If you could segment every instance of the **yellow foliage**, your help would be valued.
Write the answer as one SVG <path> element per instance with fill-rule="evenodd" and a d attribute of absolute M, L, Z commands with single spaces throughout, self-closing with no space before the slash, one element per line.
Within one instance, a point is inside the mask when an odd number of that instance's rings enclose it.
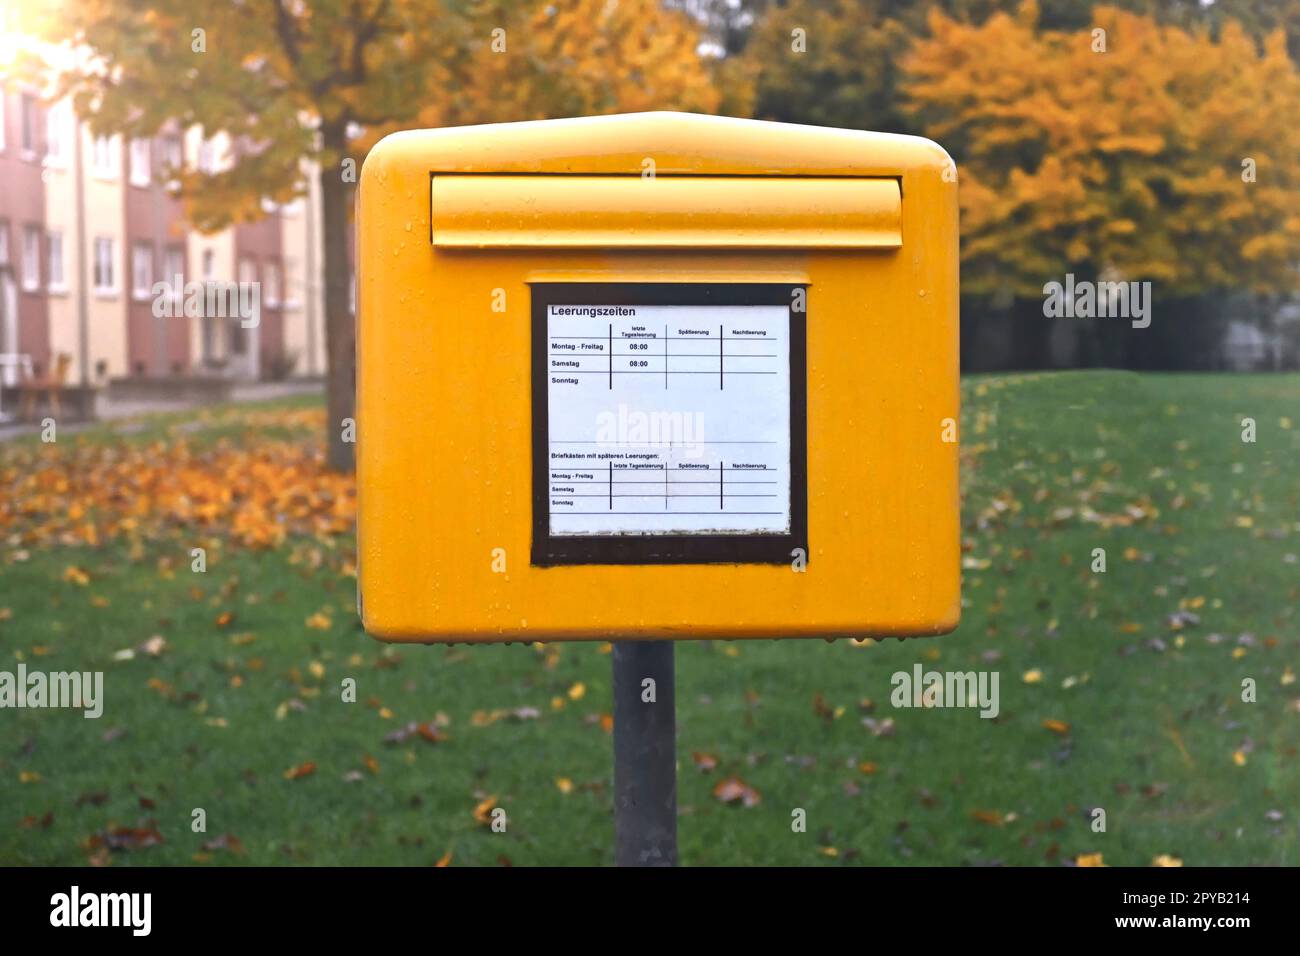
<path fill-rule="evenodd" d="M 917 40 L 904 64 L 912 113 L 957 159 L 962 210 L 963 287 L 973 291 L 1041 294 L 1043 283 L 1070 270 L 1177 287 L 1179 294 L 1230 289 L 1275 292 L 1293 289 L 1300 245 L 1300 151 L 1300 74 L 1288 56 L 1281 32 L 1269 38 L 1262 51 L 1235 21 L 1228 20 L 1216 41 L 1204 28 L 1188 31 L 1106 6 L 1094 8 L 1095 29 L 1105 30 L 1103 53 L 1092 29 L 1073 32 L 1039 29 L 1037 8 L 1031 1 L 1013 15 L 997 14 L 978 27 L 932 12 L 929 37 Z"/>
<path fill-rule="evenodd" d="M 700 33 L 697 24 L 683 11 L 666 9 L 656 0 L 555 0 L 547 4 L 505 5 L 506 9 L 481 18 L 485 22 L 505 24 L 495 39 L 485 25 L 460 78 L 462 88 L 452 97 L 420 114 L 421 125 L 464 124 L 669 109 L 702 112 L 714 112 L 721 99 L 707 65 L 698 52 Z"/>

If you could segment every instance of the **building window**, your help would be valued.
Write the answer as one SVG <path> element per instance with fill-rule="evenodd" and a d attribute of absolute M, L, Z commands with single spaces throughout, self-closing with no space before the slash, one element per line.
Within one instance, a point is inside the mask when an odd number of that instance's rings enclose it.
<path fill-rule="evenodd" d="M 8 220 L 0 219 L 0 265 L 6 265 L 10 263 L 9 248 L 9 224 Z M 0 91 L 0 96 L 2 96 L 2 91 Z"/>
<path fill-rule="evenodd" d="M 146 243 L 133 243 L 132 248 L 131 264 L 132 288 L 132 297 L 138 301 L 146 300 L 150 298 L 153 281 L 152 276 L 152 247 Z"/>
<path fill-rule="evenodd" d="M 230 326 L 230 349 L 233 354 L 242 355 L 248 354 L 248 333 L 237 315 Z M 238 282 L 246 286 L 256 281 L 256 264 L 251 258 L 240 258 L 238 266 Z"/>
<path fill-rule="evenodd" d="M 177 136 L 170 135 L 163 138 L 162 143 L 163 160 L 169 174 L 174 175 L 180 171 L 183 165 L 183 156 L 181 139 Z"/>
<path fill-rule="evenodd" d="M 37 133 L 39 105 L 36 98 L 32 93 L 20 93 L 20 113 L 21 135 L 20 143 L 23 159 L 34 159 L 37 155 Z"/>
<path fill-rule="evenodd" d="M 116 138 L 107 136 L 96 136 L 93 141 L 92 154 L 92 173 L 101 178 L 116 178 L 118 174 L 118 153 L 116 147 Z"/>
<path fill-rule="evenodd" d="M 175 306 L 179 307 L 182 302 L 184 291 L 185 256 L 184 251 L 178 248 L 170 248 L 165 251 L 164 258 L 164 266 L 165 270 L 163 278 L 169 285 L 169 297 Z"/>
<path fill-rule="evenodd" d="M 280 265 L 273 263 L 268 263 L 264 270 L 262 301 L 267 307 L 278 308 L 281 300 L 281 274 Z"/>
<path fill-rule="evenodd" d="M 48 277 L 47 288 L 52 292 L 66 292 L 63 251 L 63 237 L 60 231 L 50 231 L 47 235 Z"/>
<path fill-rule="evenodd" d="M 167 178 L 166 188 L 175 194 L 180 188 L 180 175 L 183 170 L 184 163 L 183 154 L 183 145 L 179 136 L 169 135 L 160 140 L 162 172 Z"/>
<path fill-rule="evenodd" d="M 202 356 L 205 362 L 210 362 L 216 358 L 217 320 L 215 316 L 210 315 L 205 305 L 202 314 Z M 206 294 L 206 283 L 213 279 L 215 266 L 215 255 L 212 249 L 205 249 L 201 256 L 201 273 Z"/>
<path fill-rule="evenodd" d="M 22 288 L 26 291 L 36 291 L 40 285 L 40 259 L 41 229 L 37 226 L 30 225 L 25 227 L 23 235 L 22 266 Z"/>
<path fill-rule="evenodd" d="M 200 172 L 207 175 L 216 174 L 216 149 L 214 141 L 205 137 L 200 142 L 198 153 L 197 166 Z"/>
<path fill-rule="evenodd" d="M 93 281 L 96 292 L 103 294 L 113 294 L 116 290 L 114 272 L 114 243 L 111 238 L 103 237 L 97 237 L 94 241 L 94 267 Z"/>
<path fill-rule="evenodd" d="M 53 165 L 66 165 L 69 157 L 69 129 L 70 113 L 67 101 L 62 101 L 49 109 L 46 114 L 46 161 Z"/>
<path fill-rule="evenodd" d="M 132 139 L 130 142 L 129 155 L 130 164 L 129 179 L 132 186 L 147 187 L 151 180 L 151 158 L 150 139 Z"/>

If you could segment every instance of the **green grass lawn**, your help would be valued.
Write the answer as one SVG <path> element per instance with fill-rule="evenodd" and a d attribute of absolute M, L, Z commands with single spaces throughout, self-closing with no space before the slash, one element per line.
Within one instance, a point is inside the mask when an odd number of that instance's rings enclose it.
<path fill-rule="evenodd" d="M 1110 865 L 1147 865 L 1163 854 L 1191 864 L 1300 864 L 1295 824 L 1300 816 L 1300 627 L 1300 376 L 1153 376 L 1096 372 L 966 379 L 963 389 L 963 623 L 952 636 L 903 642 L 688 642 L 677 647 L 680 849 L 684 864 L 1062 864 L 1097 853 Z M 21 482 L 34 460 L 70 467 L 92 455 L 118 455 L 127 471 L 179 440 L 201 463 L 254 446 L 273 454 L 317 443 L 311 401 L 208 411 L 89 431 L 42 448 L 32 439 L 0 446 L 0 496 L 11 498 L 8 525 L 0 524 L 0 669 L 103 670 L 105 712 L 0 710 L 0 864 L 434 864 L 602 864 L 612 862 L 610 654 L 600 645 L 385 647 L 364 636 L 355 618 L 351 535 L 293 529 L 277 547 L 256 550 L 174 520 L 89 542 L 41 528 L 61 506 L 56 482 L 38 502 Z M 997 671 L 1001 714 L 989 721 L 966 709 L 894 709 L 891 675 L 919 663 L 928 669 Z M 751 807 L 723 804 L 713 790 L 726 777 L 738 777 L 762 798 Z M 508 831 L 496 834 L 474 817 L 476 806 L 505 808 Z M 197 539 L 210 548 L 206 573 L 191 572 L 189 548 Z M 390 739 L 410 723 L 437 722 L 437 734 Z M 340 681 L 356 679 L 357 702 L 341 701 Z M 807 833 L 791 832 L 793 809 L 807 811 Z M 1093 807 L 1106 810 L 1106 832 L 1092 830 Z M 1094 548 L 1105 548 L 1106 573 L 1092 571 Z M 194 809 L 206 811 L 206 833 L 191 830 Z M 1256 442 L 1242 442 L 1245 417 L 1255 419 Z M 1256 703 L 1241 700 L 1245 678 L 1256 682 Z M 157 635 L 165 642 L 156 656 L 140 647 Z"/>

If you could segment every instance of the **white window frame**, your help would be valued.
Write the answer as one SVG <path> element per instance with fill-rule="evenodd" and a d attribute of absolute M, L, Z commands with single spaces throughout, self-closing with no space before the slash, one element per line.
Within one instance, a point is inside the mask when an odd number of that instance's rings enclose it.
<path fill-rule="evenodd" d="M 163 249 L 163 267 L 164 273 L 163 280 L 167 283 L 169 300 L 176 305 L 180 305 L 184 296 L 186 257 L 184 250 L 179 247 L 172 247 Z M 177 258 L 179 262 L 179 268 L 175 268 Z"/>
<path fill-rule="evenodd" d="M 168 176 L 165 184 L 167 189 L 174 193 L 180 190 L 180 177 L 185 167 L 184 142 L 180 135 L 166 134 L 159 139 L 161 158 L 160 171 L 165 170 Z"/>
<path fill-rule="evenodd" d="M 40 265 L 40 251 L 42 243 L 42 229 L 36 225 L 28 224 L 23 227 L 22 242 L 22 273 L 20 281 L 23 291 L 32 292 L 39 290 L 41 284 Z"/>
<path fill-rule="evenodd" d="M 120 146 L 117 136 L 93 136 L 92 141 L 92 158 L 91 169 L 92 175 L 99 179 L 114 180 L 118 178 L 120 159 Z"/>
<path fill-rule="evenodd" d="M 269 308 L 279 308 L 281 304 L 282 276 L 279 264 L 275 262 L 268 262 L 263 266 L 261 304 Z"/>
<path fill-rule="evenodd" d="M 115 267 L 115 243 L 113 237 L 98 236 L 93 239 L 94 258 L 93 263 L 93 275 L 92 280 L 96 294 L 100 296 L 112 296 L 116 294 L 117 290 Z M 102 278 L 107 278 L 107 283 L 100 282 Z"/>
<path fill-rule="evenodd" d="M 33 161 L 37 158 L 39 141 L 38 130 L 40 124 L 39 111 L 39 100 L 35 94 L 29 91 L 19 91 L 19 108 L 20 138 L 19 143 L 20 155 L 24 160 Z M 23 141 L 30 131 L 31 143 Z M 28 110 L 29 103 L 31 107 L 30 117 Z"/>
<path fill-rule="evenodd" d="M 46 113 L 45 165 L 63 168 L 68 166 L 70 154 L 69 121 L 71 116 L 68 101 L 62 100 L 50 107 Z"/>
<path fill-rule="evenodd" d="M 59 230 L 49 230 L 46 234 L 48 271 L 47 288 L 50 293 L 66 293 L 67 289 L 66 280 L 66 265 L 64 259 L 64 248 L 63 233 Z"/>
<path fill-rule="evenodd" d="M 206 175 L 211 175 L 217 173 L 217 156 L 215 140 L 203 136 L 200 140 L 196 162 L 197 170 Z"/>
<path fill-rule="evenodd" d="M 131 247 L 131 294 L 133 299 L 137 301 L 147 301 L 152 297 L 153 275 L 154 268 L 152 244 L 145 242 L 132 242 Z"/>
<path fill-rule="evenodd" d="M 141 187 L 148 187 L 152 180 L 152 154 L 151 141 L 147 138 L 135 138 L 130 141 L 129 150 L 129 182 L 132 186 Z"/>
<path fill-rule="evenodd" d="M 243 327 L 239 316 L 234 316 L 228 328 L 228 348 L 231 355 L 245 356 L 249 355 L 252 348 L 252 331 Z M 240 257 L 237 264 L 237 280 L 240 284 L 253 283 L 257 281 L 258 274 L 256 261 L 250 257 Z"/>
<path fill-rule="evenodd" d="M 184 149 L 183 142 L 180 136 L 172 134 L 167 134 L 160 138 L 163 165 L 175 173 L 179 172 L 184 166 Z"/>

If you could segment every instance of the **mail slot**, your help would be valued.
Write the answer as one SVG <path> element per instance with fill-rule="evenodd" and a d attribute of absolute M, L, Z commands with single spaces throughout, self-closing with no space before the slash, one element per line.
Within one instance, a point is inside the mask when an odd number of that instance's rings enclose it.
<path fill-rule="evenodd" d="M 840 249 L 895 248 L 901 245 L 901 201 L 897 179 L 665 176 L 651 180 L 622 176 L 507 176 L 434 175 L 431 187 L 431 242 L 435 248 L 742 249 Z"/>
<path fill-rule="evenodd" d="M 957 188 L 947 153 L 926 139 L 670 113 L 655 113 L 396 133 L 379 142 L 363 164 L 358 205 L 358 588 L 364 627 L 378 639 L 409 642 L 903 636 L 943 634 L 959 619 Z"/>

